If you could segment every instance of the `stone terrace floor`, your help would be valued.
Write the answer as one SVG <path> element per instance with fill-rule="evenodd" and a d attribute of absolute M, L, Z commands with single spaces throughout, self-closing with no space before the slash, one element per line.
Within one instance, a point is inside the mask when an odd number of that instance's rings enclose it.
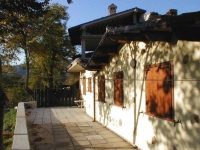
<path fill-rule="evenodd" d="M 85 108 L 77 108 L 58 107 L 54 108 L 44 108 L 26 109 L 29 136 L 29 140 L 31 145 L 31 150 L 92 150 L 130 150 L 135 149 L 133 146 L 117 135 L 99 123 L 97 122 L 93 122 L 93 119 L 88 116 L 85 112 Z"/>

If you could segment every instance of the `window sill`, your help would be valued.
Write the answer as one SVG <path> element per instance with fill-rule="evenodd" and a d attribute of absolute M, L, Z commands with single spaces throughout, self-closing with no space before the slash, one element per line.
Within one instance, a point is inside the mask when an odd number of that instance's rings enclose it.
<path fill-rule="evenodd" d="M 112 104 L 115 105 L 113 106 L 119 107 L 123 109 L 126 108 L 125 106 L 121 105 Z"/>
<path fill-rule="evenodd" d="M 169 118 L 165 117 L 157 116 L 154 114 L 146 112 L 139 112 L 149 116 L 154 117 L 165 120 L 172 122 L 176 123 L 174 122 L 176 121 L 172 118 Z"/>

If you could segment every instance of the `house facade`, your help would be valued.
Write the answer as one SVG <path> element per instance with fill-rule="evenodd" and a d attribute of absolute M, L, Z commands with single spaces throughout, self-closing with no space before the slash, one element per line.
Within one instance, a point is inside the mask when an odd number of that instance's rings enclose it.
<path fill-rule="evenodd" d="M 104 35 L 103 35 L 94 49 L 93 54 L 85 65 L 80 65 L 85 69 L 80 71 L 80 82 L 81 98 L 86 101 L 85 109 L 87 114 L 97 121 L 140 149 L 160 149 L 164 150 L 172 149 L 195 150 L 200 147 L 199 136 L 200 131 L 199 116 L 200 104 L 199 106 L 200 94 L 200 34 L 200 19 L 200 12 L 187 13 L 178 15 L 176 10 L 170 10 L 164 15 L 159 15 L 155 13 L 145 14 L 142 10 L 139 19 L 131 24 L 122 26 L 108 27 Z M 138 16 L 134 11 L 132 16 Z M 89 23 L 92 24 L 96 26 L 95 21 Z M 105 20 L 98 20 L 104 23 Z M 74 68 L 68 68 L 69 71 Z M 87 23 L 83 25 L 87 26 Z"/>

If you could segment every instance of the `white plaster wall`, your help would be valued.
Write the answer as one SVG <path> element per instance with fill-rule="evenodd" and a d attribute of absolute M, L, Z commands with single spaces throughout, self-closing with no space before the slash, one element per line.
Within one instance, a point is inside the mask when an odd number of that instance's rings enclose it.
<path fill-rule="evenodd" d="M 94 71 L 90 71 L 86 70 L 85 71 L 80 73 L 80 82 L 81 96 L 84 101 L 85 99 L 85 105 L 86 113 L 93 118 L 94 116 L 94 101 L 93 86 L 93 76 L 95 72 Z M 86 95 L 83 95 L 83 83 L 82 85 L 83 81 L 82 80 L 85 75 L 86 79 Z M 88 78 L 92 77 L 90 78 L 92 78 L 91 82 L 92 86 L 91 85 L 92 91 L 93 92 L 88 92 Z"/>
<path fill-rule="evenodd" d="M 104 67 L 104 69 L 98 74 L 105 74 L 106 82 L 106 103 L 96 102 L 96 119 L 103 124 L 132 143 L 135 143 L 140 148 L 145 150 L 150 149 L 160 149 L 164 150 L 171 149 L 198 149 L 200 145 L 199 137 L 200 133 L 200 125 L 197 123 L 191 125 L 190 116 L 194 113 L 200 116 L 200 107 L 199 103 L 200 99 L 200 42 L 194 42 L 178 41 L 177 45 L 172 46 L 167 43 L 158 42 L 146 44 L 142 42 L 132 42 L 123 46 L 119 52 L 120 55 L 112 57 L 110 65 Z M 145 112 L 145 93 L 144 66 L 158 63 L 166 61 L 172 61 L 174 65 L 174 97 L 175 117 L 175 121 L 181 120 L 182 124 L 179 123 L 174 126 L 174 122 L 169 121 L 146 115 L 140 112 Z M 125 108 L 121 108 L 113 105 L 113 71 L 124 71 L 124 100 Z M 129 64 L 134 57 L 137 61 L 136 69 L 131 68 Z M 183 58 L 185 55 L 189 55 L 189 61 L 187 64 L 183 64 Z M 156 143 L 152 145 L 152 138 L 156 137 Z M 97 99 L 97 86 L 96 84 L 96 101 Z"/>

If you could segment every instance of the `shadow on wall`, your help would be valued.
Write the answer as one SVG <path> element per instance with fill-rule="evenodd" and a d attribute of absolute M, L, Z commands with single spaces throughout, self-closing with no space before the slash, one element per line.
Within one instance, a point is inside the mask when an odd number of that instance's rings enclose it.
<path fill-rule="evenodd" d="M 149 120 L 153 125 L 156 142 L 148 144 L 151 149 L 158 149 L 160 143 L 167 145 L 173 150 L 180 149 L 198 149 L 200 145 L 199 144 L 200 127 L 199 123 L 199 119 L 200 111 L 199 113 L 200 106 L 199 108 L 200 86 L 200 71 L 199 73 L 200 60 L 197 55 L 197 50 L 200 50 L 200 45 L 198 44 L 192 46 L 185 42 L 180 42 L 172 52 L 169 51 L 169 53 L 174 53 L 176 56 L 173 57 L 174 63 L 174 104 L 175 108 L 174 111 L 175 115 L 174 116 L 175 122 L 180 122 L 176 124 L 176 123 L 152 117 L 149 117 Z M 157 57 L 161 57 L 164 55 L 170 56 L 170 54 L 166 54 L 166 50 L 160 51 L 158 56 L 156 53 L 152 53 L 151 56 L 156 56 L 155 59 L 160 59 Z M 161 49 L 166 49 L 163 44 L 158 47 Z M 162 140 L 166 138 L 168 140 Z M 153 142 L 153 136 L 152 139 Z"/>
<path fill-rule="evenodd" d="M 124 76 L 129 78 L 124 78 L 124 101 L 127 109 L 131 108 L 133 104 L 132 98 L 137 95 L 137 102 L 134 106 L 134 116 L 135 128 L 136 132 L 141 112 L 144 108 L 143 104 L 145 99 L 145 77 L 144 66 L 158 63 L 160 62 L 173 61 L 174 65 L 174 101 L 175 111 L 174 109 L 175 117 L 175 121 L 180 123 L 174 124 L 174 122 L 148 116 L 148 121 L 152 124 L 155 136 L 152 137 L 152 142 L 147 144 L 149 148 L 154 149 L 158 149 L 160 145 L 165 145 L 169 147 L 174 150 L 179 149 L 185 149 L 186 147 L 196 149 L 198 149 L 199 137 L 200 132 L 199 127 L 199 115 L 200 79 L 200 71 L 199 73 L 200 59 L 197 55 L 200 48 L 200 45 L 197 43 L 190 45 L 191 42 L 185 42 L 179 41 L 176 46 L 172 46 L 166 43 L 158 42 L 152 43 L 148 43 L 144 49 L 138 50 L 140 46 L 139 46 L 137 42 L 133 42 L 129 49 L 129 53 L 125 51 L 128 49 L 121 50 L 123 57 L 119 58 L 117 57 L 112 59 L 113 63 L 109 67 L 105 68 L 105 72 L 111 72 L 106 78 L 111 80 L 110 81 L 106 81 L 107 91 L 106 103 L 98 103 L 99 115 L 99 122 L 103 123 L 106 127 L 111 119 L 110 115 L 112 107 L 109 103 L 113 102 L 113 95 L 108 92 L 113 91 L 112 80 L 112 72 L 121 70 L 127 70 Z M 129 64 L 131 59 L 135 58 L 138 60 L 135 73 Z M 137 139 L 135 135 L 134 144 Z M 129 87 L 131 83 L 133 86 Z M 131 92 L 133 95 L 129 96 Z"/>
<path fill-rule="evenodd" d="M 109 104 L 103 103 L 99 102 L 101 103 L 98 103 L 99 111 L 99 115 L 100 117 L 98 121 L 100 122 L 105 126 L 109 125 L 108 124 L 111 120 L 111 106 Z"/>

